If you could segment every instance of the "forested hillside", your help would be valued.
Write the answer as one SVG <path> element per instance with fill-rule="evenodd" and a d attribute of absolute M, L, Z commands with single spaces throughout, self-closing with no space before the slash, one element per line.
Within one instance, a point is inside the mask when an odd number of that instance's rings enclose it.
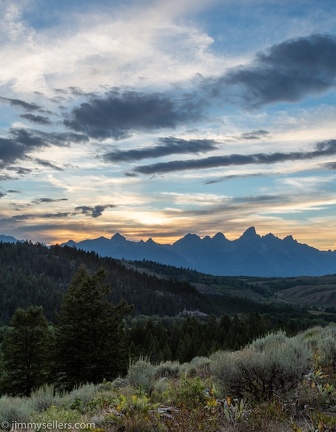
<path fill-rule="evenodd" d="M 134 306 L 134 314 L 155 315 L 153 314 L 175 316 L 185 310 L 197 310 L 209 314 L 234 313 L 254 311 L 259 312 L 273 311 L 274 307 L 255 303 L 245 299 L 240 299 L 227 296 L 207 296 L 202 294 L 187 282 L 161 278 L 127 268 L 119 262 L 110 258 L 100 258 L 95 252 L 85 252 L 69 247 L 61 247 L 56 245 L 49 248 L 41 244 L 33 244 L 29 242 L 23 243 L 0 243 L 0 321 L 7 322 L 17 307 L 26 307 L 30 305 L 42 305 L 47 318 L 52 321 L 56 320 L 64 294 L 69 283 L 81 264 L 85 265 L 90 271 L 96 271 L 100 268 L 104 268 L 107 273 L 107 280 L 112 286 L 110 297 L 111 302 L 116 304 L 123 299 Z"/>

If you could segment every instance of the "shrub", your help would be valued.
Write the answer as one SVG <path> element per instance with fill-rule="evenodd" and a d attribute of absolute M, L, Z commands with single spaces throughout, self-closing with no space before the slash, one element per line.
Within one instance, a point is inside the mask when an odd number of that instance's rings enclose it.
<path fill-rule="evenodd" d="M 185 370 L 186 374 L 191 377 L 196 376 L 200 377 L 201 378 L 208 378 L 210 374 L 210 361 L 208 358 L 204 357 L 196 357 L 191 360 L 191 361 L 187 366 Z"/>
<path fill-rule="evenodd" d="M 154 392 L 161 395 L 165 392 L 166 392 L 169 386 L 169 382 L 168 382 L 167 378 L 163 377 L 164 378 L 161 378 L 157 381 L 155 382 L 154 387 Z"/>
<path fill-rule="evenodd" d="M 55 391 L 55 387 L 52 385 L 46 385 L 31 393 L 31 401 L 35 411 L 39 412 L 40 411 L 44 411 L 52 405 L 56 405 L 60 403 L 60 395 Z"/>
<path fill-rule="evenodd" d="M 259 338 L 252 342 L 250 346 L 260 352 L 261 352 L 270 347 L 280 345 L 285 343 L 288 339 L 285 333 L 281 331 L 276 333 L 271 333 L 262 338 Z"/>
<path fill-rule="evenodd" d="M 15 397 L 5 396 L 0 397 L 0 417 L 1 421 L 4 421 L 9 423 L 18 422 L 28 422 L 30 419 L 34 408 L 32 403 L 30 399 L 26 398 Z"/>
<path fill-rule="evenodd" d="M 74 404 L 78 404 L 78 401 L 85 405 L 89 403 L 98 391 L 99 386 L 94 384 L 85 384 L 77 387 L 70 392 L 63 393 L 61 399 L 59 400 L 59 404 L 65 406 L 70 406 Z"/>
<path fill-rule="evenodd" d="M 319 364 L 323 367 L 332 366 L 335 372 L 336 366 L 336 342 L 335 337 L 331 336 L 333 335 L 329 335 L 319 340 L 317 345 L 318 355 L 318 360 Z"/>
<path fill-rule="evenodd" d="M 207 397 L 205 386 L 198 377 L 192 378 L 183 379 L 175 390 L 174 401 L 177 406 L 186 408 L 187 410 L 199 408 L 198 407 L 206 404 Z"/>
<path fill-rule="evenodd" d="M 112 389 L 115 390 L 119 390 L 125 387 L 129 384 L 127 379 L 121 377 L 117 377 L 112 383 Z"/>
<path fill-rule="evenodd" d="M 130 385 L 135 388 L 138 388 L 148 393 L 152 390 L 155 380 L 156 371 L 156 367 L 150 363 L 144 360 L 139 360 L 130 366 L 128 372 L 127 378 Z"/>
<path fill-rule="evenodd" d="M 151 432 L 160 430 L 159 427 L 159 414 L 157 411 L 158 406 L 156 404 L 152 404 L 150 400 L 144 395 L 139 396 L 134 394 L 127 397 L 120 395 L 116 408 L 105 417 L 105 422 L 120 426 L 117 430 L 128 432 Z"/>
<path fill-rule="evenodd" d="M 308 372 L 312 354 L 307 344 L 304 340 L 296 338 L 289 339 L 280 334 L 272 336 L 268 335 L 264 340 L 260 339 L 243 350 L 236 352 L 221 352 L 217 353 L 211 357 L 211 370 L 215 379 L 222 387 L 225 393 L 235 396 L 240 397 L 251 395 L 258 400 L 266 399 L 270 398 L 273 394 L 285 392 L 296 386 L 304 374 Z"/>
<path fill-rule="evenodd" d="M 32 421 L 36 423 L 50 423 L 54 422 L 63 423 L 70 423 L 68 424 L 77 423 L 84 423 L 86 419 L 81 415 L 76 410 L 68 409 L 64 407 L 51 406 L 47 410 L 40 413 L 32 413 Z"/>
<path fill-rule="evenodd" d="M 180 377 L 181 373 L 181 366 L 179 362 L 173 361 L 167 361 L 163 363 L 160 363 L 156 368 L 156 378 L 172 378 L 177 379 Z"/>

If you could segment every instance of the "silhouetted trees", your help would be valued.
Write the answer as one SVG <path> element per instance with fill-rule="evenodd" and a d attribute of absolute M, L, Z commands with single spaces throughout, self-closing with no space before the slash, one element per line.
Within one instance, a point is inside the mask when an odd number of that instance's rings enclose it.
<path fill-rule="evenodd" d="M 43 384 L 48 381 L 50 370 L 50 356 L 52 344 L 52 340 L 48 328 L 48 324 L 44 315 L 41 307 L 31 306 L 25 310 L 20 308 L 16 310 L 10 322 L 10 327 L 5 336 L 2 345 L 2 360 L 3 366 L 2 391 L 14 395 L 21 395 L 28 396 L 32 390 L 39 387 Z"/>
<path fill-rule="evenodd" d="M 99 383 L 105 379 L 110 380 L 126 372 L 128 364 L 128 343 L 124 330 L 123 319 L 133 309 L 124 302 L 114 307 L 107 298 L 111 288 L 106 282 L 106 272 L 102 269 L 93 274 L 89 273 L 85 266 L 81 266 L 78 272 L 73 279 L 65 296 L 61 311 L 60 324 L 57 329 L 56 336 L 56 343 L 58 355 L 58 369 L 60 378 L 68 389 L 85 382 Z"/>

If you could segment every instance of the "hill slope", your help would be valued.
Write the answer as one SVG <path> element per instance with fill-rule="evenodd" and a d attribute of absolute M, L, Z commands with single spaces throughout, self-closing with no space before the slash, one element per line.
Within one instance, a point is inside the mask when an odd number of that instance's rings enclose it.
<path fill-rule="evenodd" d="M 121 263 L 109 258 L 102 258 L 93 252 L 89 253 L 69 247 L 61 247 L 57 245 L 49 248 L 42 244 L 22 243 L 0 243 L 0 321 L 7 322 L 17 307 L 25 307 L 29 305 L 42 305 L 48 318 L 52 320 L 56 320 L 64 294 L 70 281 L 81 264 L 85 264 L 90 271 L 96 271 L 100 268 L 105 268 L 108 274 L 108 281 L 112 287 L 110 299 L 114 304 L 124 299 L 135 307 L 135 314 L 175 316 L 185 310 L 198 310 L 207 314 L 233 313 L 254 311 L 264 312 L 274 310 L 273 306 L 264 305 L 250 300 L 236 298 L 226 295 L 204 295 L 186 281 L 159 277 L 127 268 Z"/>

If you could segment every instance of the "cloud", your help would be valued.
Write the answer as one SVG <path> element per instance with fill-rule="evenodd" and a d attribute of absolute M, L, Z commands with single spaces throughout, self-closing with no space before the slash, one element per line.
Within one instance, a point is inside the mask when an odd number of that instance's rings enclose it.
<path fill-rule="evenodd" d="M 257 140 L 265 137 L 269 135 L 269 132 L 265 130 L 257 130 L 255 131 L 254 131 L 243 133 L 239 136 L 239 139 L 248 140 Z"/>
<path fill-rule="evenodd" d="M 74 142 L 83 142 L 88 141 L 87 137 L 81 134 L 69 133 L 47 133 L 29 129 L 11 128 L 7 138 L 0 138 L 0 168 L 4 168 L 20 159 L 25 159 L 28 153 L 32 151 L 53 145 L 58 146 L 67 146 Z"/>
<path fill-rule="evenodd" d="M 0 181 L 6 181 L 12 179 L 12 177 L 7 174 L 1 174 L 0 177 Z"/>
<path fill-rule="evenodd" d="M 7 170 L 14 171 L 15 171 L 17 175 L 25 175 L 31 173 L 33 170 L 29 168 L 21 167 L 7 167 Z"/>
<path fill-rule="evenodd" d="M 68 199 L 64 198 L 57 199 L 47 198 L 40 198 L 32 201 L 32 203 L 37 204 L 51 203 L 64 201 L 68 201 Z"/>
<path fill-rule="evenodd" d="M 6 194 L 0 191 L 0 198 L 4 197 Z"/>
<path fill-rule="evenodd" d="M 36 115 L 28 113 L 29 114 L 23 114 L 19 116 L 34 123 L 36 123 L 44 125 L 50 125 L 51 123 L 50 119 L 44 116 L 38 115 Z"/>
<path fill-rule="evenodd" d="M 26 220 L 37 219 L 48 219 L 61 218 L 59 219 L 65 218 L 72 215 L 72 213 L 68 212 L 58 212 L 56 213 L 50 213 L 38 214 L 40 213 L 32 214 L 26 214 L 16 215 L 11 218 L 18 221 Z"/>
<path fill-rule="evenodd" d="M 41 106 L 38 105 L 34 103 L 28 103 L 19 99 L 13 99 L 4 97 L 0 97 L 1 102 L 2 101 L 9 102 L 11 105 L 12 106 L 21 108 L 27 111 L 35 111 L 41 109 Z"/>
<path fill-rule="evenodd" d="M 324 164 L 325 167 L 332 170 L 336 170 L 336 162 L 332 162 Z"/>
<path fill-rule="evenodd" d="M 85 215 L 92 216 L 90 217 L 96 218 L 102 215 L 103 211 L 108 208 L 113 208 L 116 206 L 114 205 L 109 204 L 105 205 L 98 205 L 93 207 L 89 206 L 79 206 L 74 209 Z"/>
<path fill-rule="evenodd" d="M 266 175 L 267 174 L 259 173 L 249 173 L 247 174 L 235 174 L 223 176 L 219 178 L 215 179 L 210 179 L 203 182 L 203 184 L 208 185 L 230 180 L 232 179 L 239 178 L 254 177 L 258 177 Z"/>
<path fill-rule="evenodd" d="M 102 98 L 93 98 L 77 107 L 73 109 L 69 117 L 64 120 L 64 125 L 77 132 L 84 133 L 93 138 L 100 139 L 112 138 L 116 140 L 125 138 L 134 132 L 158 130 L 168 128 L 174 128 L 180 124 L 200 117 L 200 109 L 197 103 L 188 101 L 187 97 L 183 96 L 179 99 L 175 99 L 163 93 L 145 93 L 134 91 L 127 91 L 121 92 L 115 90 L 108 93 Z"/>
<path fill-rule="evenodd" d="M 308 95 L 321 93 L 335 86 L 336 80 L 336 38 L 331 35 L 322 35 L 316 34 L 310 36 L 287 40 L 271 47 L 268 51 L 258 53 L 251 64 L 234 68 L 220 78 L 205 79 L 204 88 L 207 94 L 220 97 L 225 96 L 230 100 L 230 91 L 231 98 L 241 98 L 248 107 L 259 107 L 266 104 L 284 101 L 290 102 L 297 101 Z"/>
<path fill-rule="evenodd" d="M 148 158 L 157 158 L 174 154 L 185 154 L 206 152 L 217 149 L 216 141 L 204 139 L 185 140 L 183 139 L 172 137 L 167 137 L 158 139 L 160 144 L 155 146 L 147 147 L 138 149 L 124 150 L 117 150 L 108 153 L 103 156 L 106 161 L 117 162 L 127 162 L 136 160 L 140 160 Z"/>
<path fill-rule="evenodd" d="M 48 161 L 41 159 L 37 158 L 33 160 L 38 163 L 40 165 L 45 167 L 54 169 L 59 171 L 63 171 L 63 168 L 60 167 Z"/>
<path fill-rule="evenodd" d="M 315 150 L 308 152 L 296 152 L 284 153 L 278 152 L 269 154 L 261 153 L 252 154 L 248 155 L 234 154 L 222 156 L 213 156 L 208 158 L 177 161 L 164 162 L 136 167 L 133 171 L 137 173 L 146 174 L 160 174 L 177 171 L 214 168 L 232 166 L 239 166 L 251 164 L 272 164 L 281 162 L 312 159 L 322 156 L 330 156 L 336 154 L 336 140 L 329 140 L 315 144 Z"/>
<path fill-rule="evenodd" d="M 48 146 L 50 143 L 46 142 L 42 137 L 40 133 L 36 133 L 28 130 L 22 129 L 11 129 L 8 138 L 0 138 L 0 167 L 3 168 L 13 163 L 19 159 L 24 159 L 27 153 L 35 149 L 36 149 Z"/>

